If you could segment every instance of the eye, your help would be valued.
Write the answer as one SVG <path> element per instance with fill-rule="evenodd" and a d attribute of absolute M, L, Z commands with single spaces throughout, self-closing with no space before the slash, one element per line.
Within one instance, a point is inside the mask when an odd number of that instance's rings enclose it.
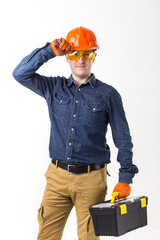
<path fill-rule="evenodd" d="M 69 53 L 69 56 L 78 56 L 79 55 L 77 51 L 72 51 L 74 52 Z"/>
<path fill-rule="evenodd" d="M 85 52 L 84 54 L 85 56 L 89 56 L 91 54 L 89 52 Z"/>
<path fill-rule="evenodd" d="M 73 56 L 78 56 L 79 55 L 78 51 L 74 51 L 73 54 Z"/>

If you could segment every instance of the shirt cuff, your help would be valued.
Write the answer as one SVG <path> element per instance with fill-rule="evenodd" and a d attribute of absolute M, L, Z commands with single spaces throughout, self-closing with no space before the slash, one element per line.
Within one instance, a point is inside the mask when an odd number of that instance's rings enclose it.
<path fill-rule="evenodd" d="M 46 43 L 46 45 L 42 48 L 42 52 L 43 54 L 48 60 L 53 58 L 57 56 L 53 51 L 50 46 L 50 43 Z"/>
<path fill-rule="evenodd" d="M 132 183 L 132 180 L 135 174 L 129 173 L 126 172 L 126 173 L 119 172 L 119 182 L 128 183 Z"/>

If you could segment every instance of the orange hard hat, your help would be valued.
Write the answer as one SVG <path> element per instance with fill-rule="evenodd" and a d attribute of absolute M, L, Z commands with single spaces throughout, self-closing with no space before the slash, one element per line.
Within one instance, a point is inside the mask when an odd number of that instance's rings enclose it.
<path fill-rule="evenodd" d="M 97 40 L 95 35 L 94 32 L 89 29 L 85 28 L 81 26 L 78 28 L 76 28 L 70 31 L 67 35 L 66 39 L 72 46 L 72 50 L 76 50 L 80 51 L 84 50 L 93 50 L 99 48 L 98 43 L 97 45 Z"/>

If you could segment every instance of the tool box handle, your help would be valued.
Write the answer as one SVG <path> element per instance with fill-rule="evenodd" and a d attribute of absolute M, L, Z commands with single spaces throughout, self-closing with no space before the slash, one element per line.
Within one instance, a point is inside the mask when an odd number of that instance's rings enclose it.
<path fill-rule="evenodd" d="M 114 203 L 116 198 L 119 194 L 119 192 L 113 192 L 111 195 L 112 198 L 110 202 L 113 203 Z"/>
<path fill-rule="evenodd" d="M 119 192 L 113 192 L 111 195 L 112 198 L 110 202 L 113 203 L 114 203 L 116 198 L 119 194 Z M 126 199 L 125 197 L 124 199 Z"/>

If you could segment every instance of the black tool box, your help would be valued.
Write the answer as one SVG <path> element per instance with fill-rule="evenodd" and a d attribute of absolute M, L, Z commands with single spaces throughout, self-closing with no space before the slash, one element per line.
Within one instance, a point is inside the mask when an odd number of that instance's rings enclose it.
<path fill-rule="evenodd" d="M 131 197 L 124 200 L 116 200 L 113 204 L 109 201 L 107 201 L 93 205 L 89 207 L 90 214 L 92 217 L 94 227 L 95 235 L 98 236 L 119 236 L 138 228 L 147 225 L 147 211 L 148 197 L 144 196 L 140 196 L 142 197 Z"/>

